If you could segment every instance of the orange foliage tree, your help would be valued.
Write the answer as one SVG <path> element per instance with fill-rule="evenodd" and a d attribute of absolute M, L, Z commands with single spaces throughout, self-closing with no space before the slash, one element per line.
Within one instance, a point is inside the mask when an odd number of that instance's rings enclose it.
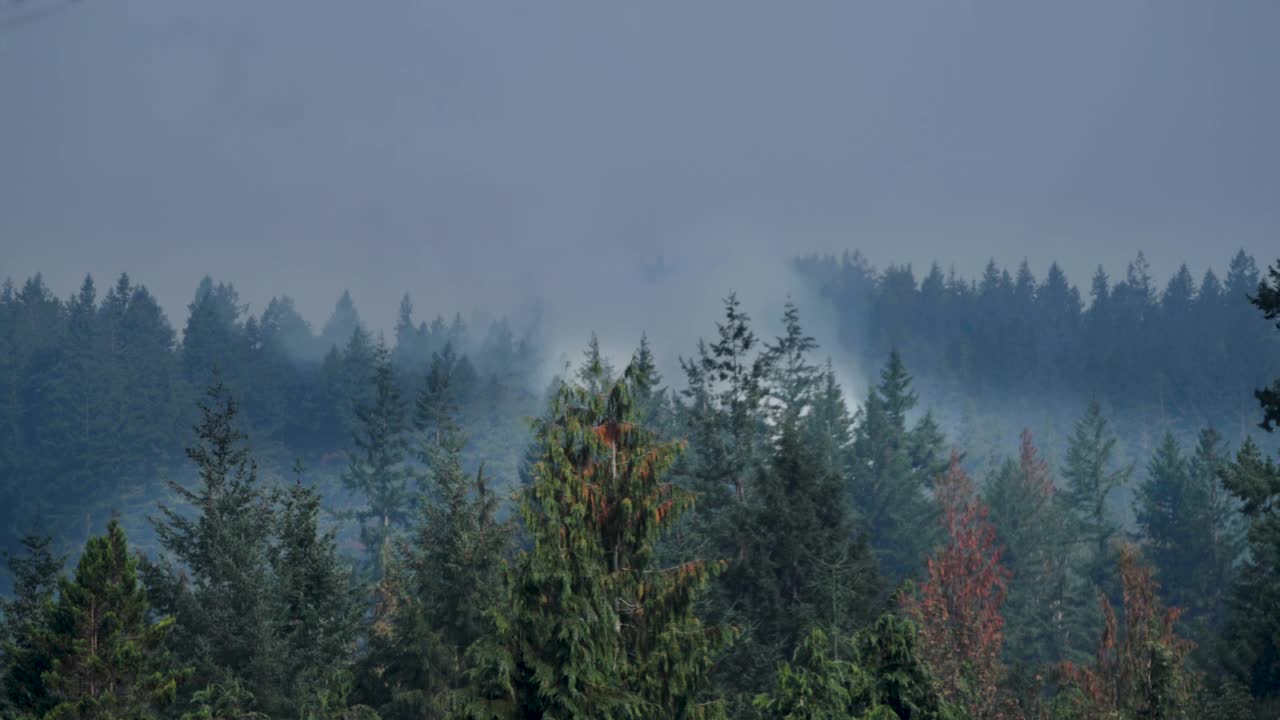
<path fill-rule="evenodd" d="M 1158 718 L 1180 718 L 1195 694 L 1198 678 L 1185 668 L 1184 661 L 1194 644 L 1175 635 L 1175 626 L 1182 609 L 1162 607 L 1157 594 L 1159 586 L 1152 577 L 1152 571 L 1139 563 L 1138 550 L 1131 545 L 1121 549 L 1119 561 L 1123 598 L 1124 625 L 1121 629 L 1114 610 L 1104 594 L 1101 599 L 1104 627 L 1093 667 L 1081 667 L 1068 662 L 1059 671 L 1065 686 L 1075 689 L 1064 696 L 1076 716 L 1089 719 L 1119 717 Z"/>
<path fill-rule="evenodd" d="M 1012 717 L 1010 701 L 1000 687 L 1004 672 L 1000 659 L 1004 624 L 1000 611 L 1005 598 L 1009 573 L 1001 561 L 1001 552 L 985 505 L 980 501 L 967 474 L 961 469 L 958 455 L 953 452 L 949 467 L 935 485 L 947 541 L 927 562 L 927 578 L 915 594 L 903 596 L 905 608 L 921 625 L 921 654 L 935 673 L 941 694 L 950 701 L 966 706 L 972 718 L 992 719 Z"/>

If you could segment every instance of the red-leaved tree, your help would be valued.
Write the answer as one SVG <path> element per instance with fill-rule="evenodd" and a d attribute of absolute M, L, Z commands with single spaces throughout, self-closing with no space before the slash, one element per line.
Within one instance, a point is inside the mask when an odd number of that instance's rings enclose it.
<path fill-rule="evenodd" d="M 1183 664 L 1194 644 L 1175 635 L 1175 624 L 1182 610 L 1176 608 L 1163 608 L 1157 596 L 1158 587 L 1149 568 L 1140 564 L 1137 548 L 1125 545 L 1120 552 L 1120 575 L 1123 591 L 1124 625 L 1120 626 L 1117 616 L 1105 595 L 1101 598 L 1104 626 L 1093 668 L 1064 663 L 1060 671 L 1065 684 L 1077 691 L 1070 699 L 1078 716 L 1091 719 L 1114 717 L 1179 718 L 1194 694 L 1199 679 Z"/>
<path fill-rule="evenodd" d="M 934 486 L 941 507 L 947 542 L 927 562 L 927 578 L 916 594 L 903 597 L 905 609 L 921 623 L 921 653 L 934 672 L 943 697 L 967 707 L 971 718 L 985 720 L 1013 717 L 1012 706 L 1000 685 L 1004 674 L 1000 659 L 1003 636 L 1003 620 L 1000 610 L 1005 598 L 1008 571 L 1003 565 L 995 531 L 988 518 L 988 511 L 977 495 L 972 483 L 960 466 L 958 455 L 953 452 L 948 470 Z"/>

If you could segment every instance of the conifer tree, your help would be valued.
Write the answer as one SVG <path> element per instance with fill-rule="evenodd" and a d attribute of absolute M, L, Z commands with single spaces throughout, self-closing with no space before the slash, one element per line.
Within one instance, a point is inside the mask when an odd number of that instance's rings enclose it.
<path fill-rule="evenodd" d="M 381 548 L 402 532 L 412 514 L 411 470 L 408 466 L 408 444 L 405 410 L 385 346 L 380 344 L 375 347 L 372 379 L 373 395 L 371 403 L 357 407 L 358 426 L 353 438 L 354 450 L 348 453 L 348 465 L 342 477 L 345 486 L 363 496 L 365 504 L 354 513 L 361 524 L 360 538 L 374 562 L 374 576 L 379 577 L 382 571 L 379 561 Z"/>
<path fill-rule="evenodd" d="M 56 705 L 44 716 L 50 720 L 141 720 L 160 717 L 160 709 L 174 701 L 178 679 L 183 674 L 163 650 L 164 639 L 174 623 L 170 617 L 151 623 L 146 595 L 137 577 L 137 559 L 130 557 L 124 532 L 114 519 L 109 523 L 106 535 L 89 539 L 72 578 L 59 581 L 59 598 L 50 611 L 46 638 L 53 660 L 43 679 Z"/>
<path fill-rule="evenodd" d="M 0 700 L 0 711 L 16 716 L 21 711 L 40 716 L 53 706 L 42 675 L 50 669 L 51 659 L 49 649 L 42 636 L 65 557 L 53 554 L 53 537 L 31 533 L 21 539 L 25 554 L 6 558 L 13 579 L 13 598 L 0 598 L 0 654 L 3 658 L 2 696 Z"/>
<path fill-rule="evenodd" d="M 1267 320 L 1275 320 L 1277 329 L 1280 329 L 1280 259 L 1268 269 L 1267 276 L 1258 282 L 1256 293 L 1248 299 L 1259 309 Z M 1264 417 L 1260 426 L 1269 433 L 1280 423 L 1280 378 L 1277 378 L 1270 387 L 1257 390 L 1255 396 L 1263 408 Z"/>
<path fill-rule="evenodd" d="M 1227 636 L 1223 651 L 1223 663 L 1255 696 L 1280 706 L 1280 615 L 1273 611 L 1280 599 L 1280 517 L 1274 510 L 1280 503 L 1280 465 L 1265 455 L 1251 438 L 1246 437 L 1233 462 L 1222 470 L 1222 481 L 1229 491 L 1241 500 L 1243 512 L 1247 520 L 1247 553 L 1232 587 Z"/>
<path fill-rule="evenodd" d="M 1222 625 L 1224 589 L 1230 586 L 1235 563 L 1243 549 L 1234 506 L 1217 477 L 1226 464 L 1218 434 L 1210 428 L 1201 432 L 1193 458 L 1186 459 L 1172 434 L 1167 434 L 1151 458 L 1146 478 L 1139 488 L 1136 514 L 1149 557 L 1164 590 L 1164 599 L 1171 606 L 1183 608 L 1192 637 L 1206 647 Z"/>
<path fill-rule="evenodd" d="M 153 522 L 158 542 L 167 554 L 146 570 L 148 591 L 157 610 L 175 618 L 177 628 L 171 644 L 181 661 L 193 665 L 200 684 L 240 681 L 266 707 L 277 706 L 284 684 L 276 631 L 277 616 L 271 563 L 275 494 L 260 485 L 256 463 L 243 443 L 247 439 L 239 427 L 238 404 L 225 386 L 219 381 L 209 388 L 201 407 L 202 419 L 195 429 L 198 442 L 186 451 L 198 470 L 198 484 L 193 489 L 171 480 L 170 487 L 181 506 L 162 504 Z"/>
<path fill-rule="evenodd" d="M 1080 643 L 1089 642 L 1091 628 L 1095 626 L 1092 606 L 1084 599 L 1102 593 L 1117 599 L 1119 589 L 1115 577 L 1117 542 L 1120 536 L 1119 523 L 1113 516 L 1109 501 L 1111 493 L 1128 483 L 1133 467 L 1117 465 L 1115 455 L 1116 438 L 1113 434 L 1098 402 L 1092 400 L 1083 416 L 1077 423 L 1068 444 L 1063 472 L 1067 487 L 1059 496 L 1071 518 L 1074 538 L 1077 544 L 1076 574 L 1084 587 L 1068 610 L 1080 632 L 1075 633 L 1075 648 L 1088 652 Z"/>
<path fill-rule="evenodd" d="M 853 448 L 853 463 L 849 480 L 849 493 L 863 530 L 867 533 L 883 574 L 891 587 L 919 572 L 937 534 L 933 527 L 937 509 L 927 496 L 927 489 L 947 465 L 941 457 L 942 437 L 930 415 L 926 414 L 910 429 L 907 425 L 907 414 L 916 404 L 917 396 L 911 389 L 911 379 L 898 352 L 892 352 L 881 376 L 881 383 L 869 392 L 867 400 L 858 415 Z"/>
<path fill-rule="evenodd" d="M 887 614 L 852 637 L 831 636 L 816 627 L 801 643 L 790 660 L 781 664 L 770 692 L 757 695 L 755 706 L 765 720 L 831 720 L 836 718 L 854 720 L 960 720 L 967 718 L 964 709 L 948 702 L 936 690 L 937 683 L 931 670 L 921 658 L 917 628 L 910 620 Z"/>
<path fill-rule="evenodd" d="M 361 664 L 358 693 L 367 703 L 375 705 L 384 720 L 442 717 L 450 708 L 454 693 L 465 686 L 465 651 L 489 629 L 484 614 L 496 602 L 501 586 L 501 565 L 511 539 L 510 525 L 497 521 L 498 498 L 486 485 L 482 467 L 473 480 L 462 470 L 461 451 L 465 442 L 451 414 L 450 353 L 436 355 L 418 409 L 426 408 L 421 459 L 427 468 L 421 518 L 411 544 L 379 588 L 378 623 L 370 640 L 370 651 Z"/>
<path fill-rule="evenodd" d="M 702 627 L 692 610 L 710 568 L 699 560 L 667 569 L 654 565 L 654 543 L 692 501 L 690 494 L 665 480 L 680 445 L 656 443 L 651 432 L 635 423 L 635 368 L 630 366 L 605 394 L 593 394 L 582 386 L 563 386 L 552 401 L 549 420 L 537 422 L 536 434 L 544 450 L 531 487 L 526 491 L 520 508 L 534 546 L 511 567 L 505 599 L 492 610 L 492 629 L 473 649 L 475 686 L 460 714 L 477 718 L 703 718 L 721 713 L 719 704 L 701 702 L 709 668 L 722 634 Z"/>
<path fill-rule="evenodd" d="M 338 561 L 334 530 L 321 531 L 319 527 L 320 497 L 317 491 L 302 485 L 301 465 L 296 465 L 297 481 L 285 492 L 279 513 L 274 552 L 274 599 L 277 603 L 279 643 L 281 647 L 283 677 L 289 685 L 289 698 L 310 698 L 319 695 L 333 679 L 333 667 L 342 665 L 354 652 L 361 606 L 352 588 L 349 569 Z"/>
<path fill-rule="evenodd" d="M 1018 460 L 1007 460 L 987 483 L 983 494 L 998 541 L 1002 548 L 1002 561 L 1011 573 L 1003 613 L 1006 618 L 1005 656 L 1007 665 L 1019 681 L 1024 682 L 1065 658 L 1068 627 L 1063 622 L 1064 603 L 1068 600 L 1068 565 L 1063 548 L 1069 541 L 1063 512 L 1056 499 L 1056 493 L 1049 467 L 1040 455 L 1029 431 L 1023 430 Z"/>
<path fill-rule="evenodd" d="M 1103 626 L 1093 666 L 1082 666 L 1067 662 L 1061 668 L 1061 679 L 1069 690 L 1057 700 L 1068 712 L 1067 717 L 1096 718 L 1155 718 L 1175 720 L 1193 720 L 1189 710 L 1198 688 L 1198 679 L 1186 666 L 1185 659 L 1192 645 L 1174 631 L 1181 610 L 1164 608 L 1158 598 L 1158 584 L 1153 579 L 1151 570 L 1141 565 L 1135 548 L 1126 545 L 1117 552 L 1123 601 L 1123 627 L 1105 594 L 1100 598 Z"/>
<path fill-rule="evenodd" d="M 742 634 L 717 666 L 718 685 L 730 693 L 734 714 L 742 714 L 759 688 L 767 684 L 778 662 L 789 657 L 811 626 L 822 626 L 833 637 L 846 634 L 869 617 L 869 606 L 879 590 L 874 562 L 864 541 L 857 538 L 843 498 L 844 480 L 840 431 L 839 423 L 848 417 L 837 385 L 818 386 L 822 373 L 808 358 L 816 343 L 803 333 L 795 306 L 789 304 L 783 317 L 787 334 L 770 347 L 772 372 L 766 389 L 772 399 L 769 455 L 752 480 L 753 493 L 739 509 L 740 550 L 714 585 L 705 617 L 716 624 L 742 627 Z"/>
<path fill-rule="evenodd" d="M 1005 622 L 1001 612 L 1009 577 L 988 511 L 961 466 L 958 454 L 953 452 L 949 469 L 934 486 L 941 505 L 946 544 L 927 560 L 927 574 L 917 594 L 902 598 L 906 611 L 921 624 L 920 655 L 934 671 L 940 694 L 949 701 L 967 708 L 973 718 L 999 717 L 1013 708 L 1003 686 L 1005 673 L 1001 658 Z"/>

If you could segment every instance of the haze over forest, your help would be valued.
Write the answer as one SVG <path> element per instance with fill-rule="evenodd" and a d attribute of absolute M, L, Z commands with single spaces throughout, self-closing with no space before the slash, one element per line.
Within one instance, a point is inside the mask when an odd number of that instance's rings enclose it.
<path fill-rule="evenodd" d="M 0 551 L 0 718 L 364 719 L 544 717 L 1086 719 L 1273 717 L 1280 705 L 1280 539 L 1276 417 L 1279 400 L 1280 126 L 1280 6 L 1262 1 L 1126 3 L 655 2 L 347 3 L 282 0 L 0 0 Z M 116 667 L 92 653 L 83 607 L 109 596 L 127 620 L 109 641 L 139 664 Z"/>

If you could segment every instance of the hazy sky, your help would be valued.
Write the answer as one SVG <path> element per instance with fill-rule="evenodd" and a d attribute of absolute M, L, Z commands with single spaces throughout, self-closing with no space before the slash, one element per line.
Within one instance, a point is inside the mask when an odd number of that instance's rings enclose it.
<path fill-rule="evenodd" d="M 42 270 L 59 295 L 69 294 L 87 270 L 103 285 L 123 269 L 161 296 L 176 326 L 201 274 L 233 281 L 256 312 L 271 294 L 291 294 L 314 324 L 322 323 L 341 287 L 350 287 L 365 317 L 387 326 L 402 291 L 410 290 L 423 313 L 521 305 L 540 297 L 573 331 L 612 324 L 630 334 L 659 314 L 707 324 L 729 287 L 773 303 L 790 286 L 778 260 L 797 252 L 859 248 L 875 263 L 941 261 L 975 273 L 990 256 L 1010 265 L 1028 257 L 1038 274 L 1056 257 L 1080 285 L 1099 261 L 1116 272 L 1142 248 L 1161 277 L 1184 260 L 1200 271 L 1241 246 L 1267 259 L 1280 253 L 1280 4 L 1273 0 L 1102 2 L 771 2 L 310 0 L 78 0 L 0 0 L 0 274 L 19 279 Z M 660 255 L 689 269 L 666 287 L 645 286 L 636 265 Z"/>

